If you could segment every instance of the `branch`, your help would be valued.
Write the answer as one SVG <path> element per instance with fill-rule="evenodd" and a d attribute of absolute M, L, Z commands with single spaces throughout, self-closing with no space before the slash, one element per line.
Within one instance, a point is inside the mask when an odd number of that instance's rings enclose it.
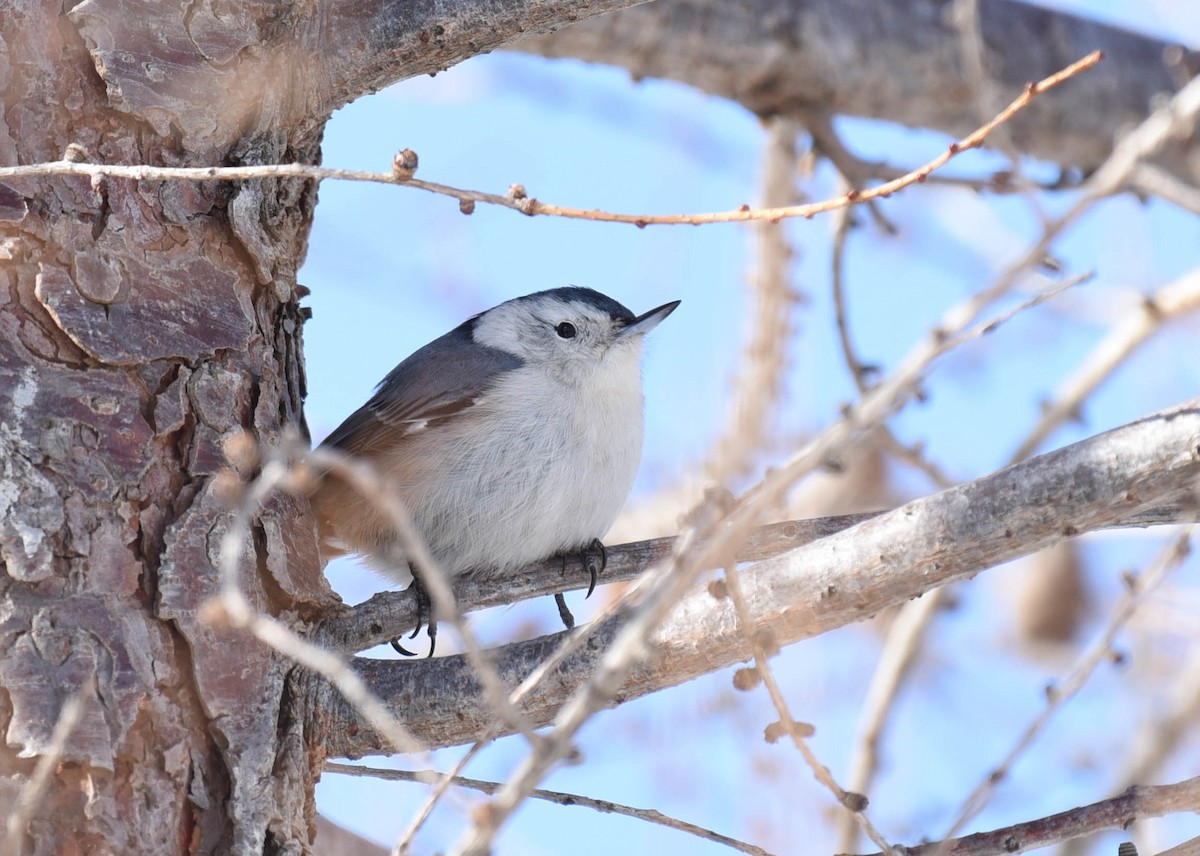
<path fill-rule="evenodd" d="M 778 645 L 788 644 L 864 618 L 933 589 L 1088 531 L 1129 523 L 1148 510 L 1178 502 L 1191 509 L 1200 472 L 1200 400 L 1196 400 L 971 482 L 916 501 L 756 565 L 744 572 L 741 581 L 749 616 Z M 484 733 L 496 721 L 469 663 L 461 656 L 414 662 L 355 660 L 355 668 L 418 738 L 430 746 L 456 745 Z M 617 704 L 741 662 L 751 655 L 727 600 L 717 600 L 708 590 L 695 590 L 682 601 L 654 637 L 654 656 L 634 669 L 615 700 Z M 624 622 L 620 615 L 598 626 L 590 639 L 521 702 L 534 724 L 549 723 L 561 705 L 589 676 Z M 311 709 L 323 711 L 320 739 L 331 756 L 357 757 L 382 751 L 388 744 L 322 679 L 314 675 L 309 685 Z M 513 687 L 557 648 L 567 633 L 507 645 L 495 652 L 498 671 L 505 684 Z"/>
<path fill-rule="evenodd" d="M 324 620 L 315 631 L 316 641 L 324 646 L 351 654 L 389 641 L 416 627 L 417 596 L 408 589 L 400 591 L 383 591 Z M 453 581 L 454 596 L 462 611 L 471 612 L 564 592 L 586 590 L 590 585 L 590 575 L 585 567 L 568 565 L 565 571 L 559 558 L 552 558 L 523 567 L 502 585 L 461 576 Z M 881 511 L 774 523 L 755 528 L 735 559 L 740 563 L 772 558 L 885 513 Z M 678 539 L 672 536 L 607 547 L 608 560 L 601 584 L 631 582 L 651 567 L 671 557 Z M 1193 518 L 1191 505 L 1167 504 L 1099 526 L 1097 530 L 1139 528 L 1190 522 Z"/>
<path fill-rule="evenodd" d="M 87 47 L 114 109 L 138 116 L 158 132 L 204 160 L 256 137 L 288 134 L 292 145 L 239 150 L 236 157 L 245 161 L 247 153 L 271 161 L 285 149 L 303 159 L 313 153 L 309 147 L 332 112 L 355 98 L 404 78 L 435 73 L 527 33 L 546 33 L 572 22 L 636 4 L 645 0 L 320 0 L 304 4 L 228 3 L 215 10 L 205 3 L 181 14 L 180 5 L 147 3 L 136 0 L 91 0 L 65 13 Z"/>
<path fill-rule="evenodd" d="M 325 620 L 315 632 L 315 641 L 329 648 L 349 653 L 387 642 L 416 626 L 417 603 L 416 594 L 407 589 L 403 591 L 383 591 L 363 602 Z M 453 580 L 454 596 L 463 612 L 468 612 L 517 602 L 560 592 L 584 590 L 590 586 L 590 574 L 584 566 L 569 562 L 565 570 L 561 560 L 555 557 L 529 565 L 515 572 L 500 585 L 494 581 L 460 577 Z M 876 516 L 881 512 L 774 523 L 757 528 L 737 556 L 739 562 L 755 561 L 775 556 Z M 609 547 L 601 582 L 607 584 L 633 580 L 648 568 L 669 558 L 677 541 L 674 536 Z"/>
<path fill-rule="evenodd" d="M 0 166 L 0 179 L 8 180 L 57 175 L 88 176 L 95 187 L 109 177 L 148 181 L 239 181 L 268 178 L 335 179 L 407 186 L 459 200 L 461 212 L 470 214 L 478 202 L 509 208 L 529 216 L 548 216 L 632 225 L 642 228 L 649 225 L 699 225 L 715 223 L 769 221 L 798 217 L 805 218 L 885 197 L 923 181 L 959 154 L 982 145 L 990 133 L 1032 103 L 1036 96 L 1097 65 L 1104 58 L 1100 52 L 1093 52 L 1040 81 L 1027 83 L 1020 95 L 992 119 L 947 148 L 923 166 L 870 189 L 852 189 L 836 197 L 815 203 L 754 209 L 744 204 L 732 210 L 691 214 L 662 214 L 619 213 L 546 203 L 527 196 L 522 185 L 513 185 L 505 195 L 459 188 L 414 178 L 418 155 L 407 148 L 395 156 L 391 173 L 329 168 L 300 163 L 265 164 L 231 167 L 165 167 L 124 164 L 96 164 L 87 162 L 87 152 L 78 145 L 69 146 L 63 160 L 32 165 Z"/>
<path fill-rule="evenodd" d="M 1183 47 L 1087 19 L 1010 0 L 983 0 L 979 4 L 978 37 L 983 80 L 964 72 L 963 35 L 950 15 L 930 14 L 927 6 L 904 0 L 661 0 L 544 36 L 514 42 L 508 48 L 553 57 L 569 57 L 625 67 L 636 78 L 668 78 L 738 102 L 757 115 L 802 118 L 815 107 L 830 115 L 855 115 L 960 136 L 992 112 L 991 92 L 1010 92 L 1089 51 L 1101 49 L 1110 60 L 1103 72 L 1089 75 L 1068 93 L 1043 99 L 1006 131 L 1026 155 L 1087 173 L 1106 160 L 1121 130 L 1144 120 L 1156 96 L 1172 93 L 1194 74 L 1195 55 Z M 1200 183 L 1200 168 L 1189 162 L 1187 141 L 1160 156 L 1158 163 L 1193 187 Z"/>
<path fill-rule="evenodd" d="M 324 33 L 318 50 L 322 99 L 316 114 L 322 119 L 349 101 L 397 81 L 423 74 L 433 75 L 477 54 L 489 53 L 512 40 L 527 35 L 548 33 L 568 24 L 646 2 L 642 0 L 508 0 L 504 2 L 481 2 L 477 0 L 452 0 L 448 2 L 400 0 L 321 0 L 313 16 L 322 21 Z"/>
<path fill-rule="evenodd" d="M 644 809 L 582 795 L 544 789 L 536 789 L 529 795 L 533 798 L 564 806 L 578 806 L 604 813 L 612 813 L 629 817 L 683 832 L 754 856 L 772 856 L 769 852 L 755 846 L 697 825 L 675 818 L 653 809 Z M 368 776 L 390 781 L 425 782 L 431 777 L 441 777 L 442 773 L 427 770 L 418 772 L 327 762 L 324 767 L 325 772 L 355 776 Z M 488 794 L 495 794 L 502 787 L 500 783 L 453 775 L 450 782 L 455 786 L 479 791 Z"/>
<path fill-rule="evenodd" d="M 1038 423 L 1013 453 L 1010 462 L 1021 460 L 1031 454 L 1062 424 L 1073 418 L 1079 418 L 1084 401 L 1142 345 L 1165 328 L 1167 323 L 1200 310 L 1200 268 L 1186 274 L 1153 294 L 1144 296 L 1138 311 L 1124 313 L 1108 333 L 1079 364 L 1070 377 L 1063 382 L 1052 401 L 1047 403 Z"/>
<path fill-rule="evenodd" d="M 1126 829 L 1139 819 L 1164 816 L 1169 814 L 1200 811 L 1200 776 L 1169 785 L 1132 787 L 1119 796 L 1035 820 L 987 832 L 973 834 L 962 838 L 905 848 L 902 852 L 907 856 L 1000 856 L 1039 848 L 1109 829 Z"/>
<path fill-rule="evenodd" d="M 1167 575 L 1181 564 L 1190 551 L 1191 527 L 1188 527 L 1168 546 L 1143 574 L 1128 579 L 1128 590 L 1113 611 L 1099 639 L 1091 645 L 1064 680 L 1047 689 L 1047 704 L 1021 734 L 1016 743 L 1002 761 L 987 774 L 984 779 L 965 800 L 947 836 L 954 836 L 987 805 L 998 785 L 1008 777 L 1014 764 L 1046 727 L 1055 713 L 1082 689 L 1101 662 L 1110 657 L 1115 636 L 1126 624 L 1149 593 L 1157 587 Z"/>

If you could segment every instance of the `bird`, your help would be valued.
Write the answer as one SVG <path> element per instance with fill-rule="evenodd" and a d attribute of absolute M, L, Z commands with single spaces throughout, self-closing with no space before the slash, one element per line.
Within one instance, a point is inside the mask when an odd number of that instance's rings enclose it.
<path fill-rule="evenodd" d="M 470 574 L 484 580 L 500 579 L 531 563 L 558 555 L 583 557 L 595 581 L 607 558 L 600 538 L 608 531 L 630 492 L 640 463 L 644 432 L 641 362 L 644 337 L 680 305 L 675 300 L 637 316 L 616 300 L 590 288 L 566 286 L 520 296 L 475 315 L 404 359 L 378 384 L 372 397 L 329 434 L 321 444 L 374 465 L 397 493 L 436 566 L 448 576 Z M 416 587 L 419 616 L 414 638 L 430 605 L 419 567 L 405 554 L 393 527 L 372 501 L 329 472 L 308 496 L 317 522 L 321 562 L 346 553 L 360 554 L 371 566 L 399 584 Z M 560 593 L 555 597 L 565 626 L 575 623 Z M 430 657 L 436 642 L 436 618 L 429 617 Z M 397 652 L 412 654 L 393 639 Z"/>

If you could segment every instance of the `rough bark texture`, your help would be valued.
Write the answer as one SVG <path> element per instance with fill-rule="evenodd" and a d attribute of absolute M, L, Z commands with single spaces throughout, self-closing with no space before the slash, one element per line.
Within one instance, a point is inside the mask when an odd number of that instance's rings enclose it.
<path fill-rule="evenodd" d="M 223 465 L 222 442 L 245 427 L 270 444 L 285 426 L 300 424 L 304 387 L 296 270 L 302 260 L 316 195 L 312 183 L 288 180 L 229 185 L 46 178 L 0 184 L 0 720 L 6 739 L 0 755 L 0 813 L 6 818 L 50 742 L 63 703 L 83 687 L 83 712 L 26 827 L 25 853 L 245 853 L 306 851 L 312 838 L 312 786 L 322 755 L 307 736 L 303 710 L 290 686 L 291 662 L 247 636 L 211 626 L 197 616 L 218 585 L 213 563 L 228 515 L 211 492 L 212 477 Z M 320 132 L 331 109 L 394 78 L 445 67 L 522 30 L 538 30 L 627 3 L 309 3 L 163 4 L 150 0 L 89 0 L 76 4 L 13 0 L 0 15 L 0 164 L 33 164 L 72 155 L 99 162 L 189 166 L 318 161 Z M 279 497 L 255 527 L 240 582 L 255 606 L 300 628 L 337 602 L 323 580 L 304 503 Z"/>
<path fill-rule="evenodd" d="M 660 0 L 547 35 L 515 42 L 510 48 L 556 57 L 571 57 L 625 67 L 636 77 L 669 78 L 736 101 L 760 116 L 854 115 L 963 136 L 992 116 L 1030 81 L 1037 80 L 1100 48 L 1106 53 L 1105 63 L 1063 87 L 1040 98 L 1009 125 L 1003 136 L 1021 152 L 1067 168 L 1089 171 L 1104 161 L 1119 133 L 1145 118 L 1156 95 L 1174 92 L 1196 73 L 1200 58 L 1179 46 L 1091 21 L 1009 0 L 980 0 L 978 21 L 961 20 L 960 12 L 974 5 L 953 0 Z M 1160 162 L 1195 186 L 1200 184 L 1200 155 L 1186 138 L 1162 154 Z"/>
<path fill-rule="evenodd" d="M 221 441 L 233 430 L 252 426 L 267 442 L 286 424 L 299 423 L 304 384 L 295 285 L 316 193 L 301 182 L 229 186 L 45 179 L 13 183 L 26 212 L 2 225 L 0 290 L 0 553 L 4 573 L 0 711 L 7 739 L 0 763 L 8 794 L 17 792 L 47 745 L 65 699 L 94 679 L 82 715 L 29 827 L 28 853 L 261 852 L 308 840 L 312 777 L 301 735 L 284 699 L 290 663 L 247 637 L 207 627 L 196 615 L 216 586 L 212 560 L 226 514 L 208 489 L 222 463 Z M 0 158 L 7 164 L 60 159 L 69 144 L 81 145 L 92 159 L 116 162 L 187 164 L 316 159 L 318 139 L 275 128 L 269 114 L 260 125 L 190 100 L 195 81 L 215 73 L 186 32 L 182 7 L 102 0 L 76 6 L 64 17 L 55 3 L 8 4 L 0 20 L 0 69 L 6 108 L 0 130 Z M 265 514 L 242 580 L 256 603 L 273 614 L 308 616 L 332 601 L 297 503 L 282 498 Z M 216 52 L 245 47 L 228 39 L 239 25 L 255 41 L 259 30 L 238 19 L 206 43 Z"/>

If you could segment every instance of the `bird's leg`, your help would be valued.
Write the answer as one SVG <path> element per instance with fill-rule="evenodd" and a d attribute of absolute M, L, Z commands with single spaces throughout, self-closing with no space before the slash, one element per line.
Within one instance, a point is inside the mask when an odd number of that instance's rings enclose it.
<path fill-rule="evenodd" d="M 412 639 L 416 637 L 427 621 L 428 625 L 427 634 L 430 640 L 429 658 L 433 655 L 436 643 L 437 629 L 437 621 L 432 611 L 432 604 L 429 594 L 416 569 L 410 564 L 410 570 L 412 574 L 412 582 L 410 586 L 417 599 L 417 619 L 415 628 L 408 638 Z M 402 655 L 409 657 L 416 656 L 415 652 L 411 652 L 404 648 L 399 637 L 391 640 L 391 647 Z"/>
<path fill-rule="evenodd" d="M 607 550 L 599 539 L 594 540 L 581 549 L 578 554 L 581 561 L 590 573 L 590 581 L 586 597 L 590 597 L 597 583 L 599 573 L 603 571 L 607 564 Z M 560 618 L 567 630 L 573 629 L 575 625 L 575 620 L 565 601 L 564 595 L 560 592 L 554 595 Z M 567 554 L 562 554 L 562 571 L 565 577 L 567 560 Z"/>
<path fill-rule="evenodd" d="M 575 625 L 575 621 L 574 617 L 566 603 L 564 593 L 560 592 L 554 595 L 554 597 L 560 619 L 567 630 L 573 629 Z M 565 578 L 567 567 L 567 554 L 563 553 L 561 557 L 561 573 Z"/>
<path fill-rule="evenodd" d="M 568 631 L 575 627 L 575 621 L 574 617 L 566 603 L 564 594 L 560 592 L 554 595 L 560 619 Z"/>

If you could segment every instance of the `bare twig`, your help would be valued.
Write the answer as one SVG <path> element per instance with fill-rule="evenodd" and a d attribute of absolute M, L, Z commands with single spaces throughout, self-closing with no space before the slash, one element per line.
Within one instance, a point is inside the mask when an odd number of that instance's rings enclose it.
<path fill-rule="evenodd" d="M 922 473 L 932 485 L 943 489 L 959 482 L 952 477 L 937 464 L 926 456 L 922 444 L 903 444 L 886 425 L 879 435 L 883 450 L 895 459 Z"/>
<path fill-rule="evenodd" d="M 1200 776 L 1169 785 L 1132 787 L 1116 797 L 1049 816 L 987 832 L 973 834 L 959 839 L 939 841 L 905 848 L 906 856 L 1004 856 L 1061 843 L 1065 841 L 1109 829 L 1126 829 L 1138 820 L 1178 813 L 1200 811 Z"/>
<path fill-rule="evenodd" d="M 43 797 L 50 782 L 50 778 L 58 767 L 66 748 L 67 742 L 82 718 L 85 698 L 96 693 L 95 677 L 89 679 L 65 700 L 61 708 L 48 745 L 40 754 L 37 763 L 6 820 L 6 833 L 0 847 L 3 856 L 20 856 L 24 846 L 27 826 Z"/>
<path fill-rule="evenodd" d="M 738 571 L 732 564 L 725 568 L 724 581 L 737 618 L 739 630 L 753 651 L 755 676 L 763 683 L 779 716 L 783 732 L 789 736 L 817 780 L 832 793 L 840 805 L 845 808 L 853 822 L 886 853 L 892 852 L 891 845 L 869 820 L 865 812 L 867 801 L 860 793 L 848 792 L 837 783 L 832 774 L 815 756 L 804 737 L 812 731 L 796 721 L 792 715 L 768 661 L 769 653 L 766 649 L 764 642 L 773 646 L 774 642 L 753 623 L 740 586 Z"/>
<path fill-rule="evenodd" d="M 625 214 L 560 206 L 541 202 L 516 189 L 505 195 L 480 192 L 417 179 L 406 173 L 376 173 L 368 171 L 333 169 L 302 164 L 285 164 L 239 167 L 210 167 L 186 168 L 84 163 L 65 160 L 35 165 L 0 167 L 0 180 L 59 175 L 79 175 L 96 179 L 117 178 L 140 180 L 247 180 L 267 178 L 334 179 L 404 185 L 456 199 L 461 203 L 486 203 L 515 210 L 530 216 L 540 215 L 605 222 L 625 223 L 637 226 L 775 220 L 792 217 L 812 217 L 818 214 L 892 194 L 922 181 L 962 151 L 981 146 L 991 132 L 1031 103 L 1037 95 L 1096 65 L 1104 57 L 1098 50 L 1037 83 L 1032 83 L 1000 114 L 923 166 L 901 177 L 867 190 L 853 190 L 838 198 L 810 204 L 759 209 L 743 206 L 731 211 L 672 215 Z"/>
<path fill-rule="evenodd" d="M 1007 777 L 1013 764 L 1043 730 L 1055 713 L 1081 689 L 1094 672 L 1095 668 L 1110 654 L 1114 638 L 1140 605 L 1146 594 L 1154 589 L 1171 571 L 1180 565 L 1189 552 L 1189 542 L 1193 533 L 1189 528 L 1172 541 L 1141 577 L 1129 579 L 1130 590 L 1115 608 L 1100 638 L 1091 646 L 1061 685 L 1047 689 L 1047 705 L 1029 725 L 1006 756 L 984 779 L 964 802 L 955 821 L 944 838 L 950 839 L 986 805 L 997 785 Z"/>
<path fill-rule="evenodd" d="M 855 154 L 842 141 L 828 115 L 808 109 L 797 111 L 811 135 L 814 148 L 829 161 L 838 172 L 854 186 L 864 186 L 870 181 L 891 181 L 908 174 L 911 170 L 880 161 L 867 161 Z M 1005 195 L 1039 190 L 1046 191 L 1058 191 L 1074 186 L 1060 178 L 1052 182 L 1040 182 L 1004 169 L 985 176 L 948 175 L 943 171 L 930 174 L 924 183 L 932 185 Z M 878 224 L 890 235 L 896 231 L 894 225 L 880 216 L 873 205 L 872 213 Z"/>
<path fill-rule="evenodd" d="M 1057 427 L 1079 414 L 1084 401 L 1142 345 L 1163 328 L 1168 322 L 1200 309 L 1200 268 L 1187 274 L 1144 299 L 1138 312 L 1125 315 L 1080 363 L 1078 368 L 1062 385 L 1051 403 L 1046 406 L 1038 423 L 1012 454 L 1010 463 L 1024 459 L 1034 452 Z"/>
<path fill-rule="evenodd" d="M 580 795 L 538 788 L 532 791 L 529 797 L 564 806 L 578 806 L 606 813 L 618 814 L 686 833 L 752 856 L 772 856 L 769 852 L 756 846 L 665 814 L 656 810 L 640 808 Z M 453 786 L 471 789 L 493 795 L 502 787 L 501 783 L 470 778 L 428 770 L 419 772 L 370 767 L 326 761 L 325 771 L 344 775 L 373 777 L 393 781 L 427 781 L 432 775 L 449 781 Z"/>
<path fill-rule="evenodd" d="M 859 718 L 847 782 L 847 789 L 869 797 L 871 784 L 878 765 L 878 747 L 885 726 L 894 707 L 895 699 L 905 677 L 921 652 L 924 632 L 945 599 L 946 588 L 939 588 L 901 607 L 889 627 L 880 658 L 871 679 Z M 850 853 L 857 844 L 857 826 L 847 821 L 841 824 L 840 852 Z"/>
<path fill-rule="evenodd" d="M 869 386 L 868 377 L 871 372 L 877 371 L 878 367 L 868 365 L 859 358 L 851 342 L 847 307 L 845 297 L 845 256 L 847 241 L 852 223 L 850 209 L 841 209 L 834 213 L 834 222 L 833 241 L 831 251 L 831 284 L 835 317 L 835 323 L 844 360 L 852 379 L 860 394 L 864 394 Z"/>
<path fill-rule="evenodd" d="M 320 447 L 307 454 L 306 462 L 333 477 L 342 479 L 361 495 L 370 499 L 375 508 L 382 512 L 399 538 L 404 552 L 422 572 L 422 580 L 434 604 L 434 616 L 429 617 L 431 622 L 445 620 L 457 631 L 465 652 L 498 716 L 521 733 L 531 745 L 537 745 L 541 739 L 534 731 L 527 719 L 509 700 L 509 690 L 503 684 L 495 668 L 467 623 L 455 597 L 452 584 L 433 558 L 416 529 L 407 510 L 385 476 L 369 463 L 328 447 Z"/>

